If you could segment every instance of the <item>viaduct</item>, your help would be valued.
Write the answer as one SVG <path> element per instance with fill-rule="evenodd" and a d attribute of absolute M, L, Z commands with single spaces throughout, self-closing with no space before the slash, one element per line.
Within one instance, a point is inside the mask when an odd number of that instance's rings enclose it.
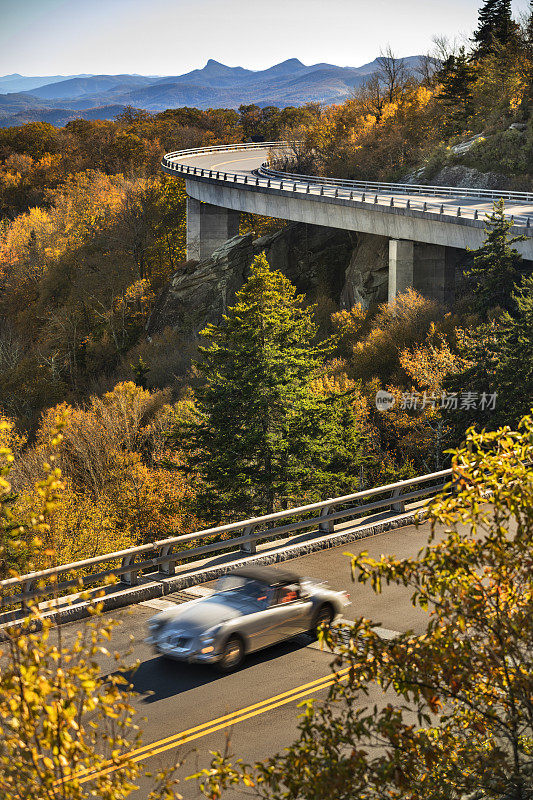
<path fill-rule="evenodd" d="M 436 186 L 352 181 L 297 175 L 273 170 L 270 165 L 272 154 L 286 151 L 287 142 L 225 145 L 169 153 L 162 160 L 162 169 L 168 174 L 185 178 L 187 196 L 187 259 L 205 260 L 226 240 L 238 234 L 240 212 L 383 236 L 389 239 L 389 301 L 410 286 L 445 304 L 452 302 L 455 295 L 456 265 L 466 250 L 479 248 L 484 239 L 485 217 L 497 199 L 504 198 L 507 213 L 513 222 L 512 234 L 526 237 L 515 245 L 527 261 L 533 262 L 533 193 L 497 191 Z"/>

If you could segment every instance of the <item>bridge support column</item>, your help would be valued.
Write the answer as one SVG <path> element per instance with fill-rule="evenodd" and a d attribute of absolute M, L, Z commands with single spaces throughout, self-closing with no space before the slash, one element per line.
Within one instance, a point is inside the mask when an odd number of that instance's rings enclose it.
<path fill-rule="evenodd" d="M 202 203 L 191 197 L 187 197 L 187 259 L 200 261 L 209 258 L 215 250 L 227 240 L 239 234 L 240 212 L 207 203 Z"/>
<path fill-rule="evenodd" d="M 456 265 L 460 258 L 460 252 L 452 248 L 438 245 L 402 240 L 389 240 L 389 281 L 388 300 L 391 304 L 399 293 L 403 293 L 408 287 L 413 287 L 425 297 L 435 300 L 444 306 L 450 306 L 454 302 Z"/>
<path fill-rule="evenodd" d="M 388 300 L 389 304 L 393 302 L 398 294 L 402 293 L 408 288 L 413 286 L 414 280 L 414 243 L 410 241 L 393 239 L 389 241 L 389 269 Z"/>
<path fill-rule="evenodd" d="M 421 294 L 447 306 L 453 304 L 455 291 L 455 272 L 458 259 L 458 251 L 445 246 L 423 243 L 416 243 L 414 258 L 414 286 Z"/>

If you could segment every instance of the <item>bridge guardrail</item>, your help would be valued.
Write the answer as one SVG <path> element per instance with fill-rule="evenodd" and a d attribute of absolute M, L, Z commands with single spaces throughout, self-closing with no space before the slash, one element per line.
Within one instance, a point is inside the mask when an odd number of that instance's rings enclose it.
<path fill-rule="evenodd" d="M 506 192 L 425 185 L 354 181 L 316 176 L 308 176 L 272 170 L 265 162 L 254 176 L 228 171 L 218 170 L 179 163 L 176 159 L 183 156 L 204 155 L 213 152 L 289 147 L 290 142 L 261 142 L 214 146 L 173 152 L 166 155 L 162 161 L 162 167 L 171 172 L 178 172 L 186 177 L 191 176 L 223 182 L 289 191 L 296 193 L 325 196 L 336 199 L 360 202 L 367 204 L 400 208 L 409 211 L 435 214 L 450 221 L 459 218 L 476 221 L 480 220 L 486 212 L 470 206 L 440 203 L 436 204 L 426 201 L 411 199 L 420 195 L 472 199 L 503 199 L 533 203 L 533 193 L 519 192 Z M 528 235 L 533 235 L 533 216 L 522 214 L 505 214 L 514 227 L 520 228 Z"/>
<path fill-rule="evenodd" d="M 177 563 L 189 561 L 193 557 L 216 553 L 237 547 L 244 554 L 254 554 L 257 542 L 269 539 L 274 540 L 284 534 L 295 534 L 315 528 L 321 533 L 333 532 L 336 521 L 362 518 L 370 513 L 387 509 L 395 513 L 402 513 L 407 503 L 431 498 L 444 489 L 452 475 L 452 470 L 448 469 L 360 492 L 225 525 L 168 538 L 151 543 L 7 579 L 0 581 L 0 609 L 12 609 L 20 603 L 23 610 L 28 602 L 59 595 L 79 587 L 104 586 L 107 579 L 112 576 L 128 586 L 138 585 L 140 575 L 161 579 L 174 575 Z M 187 548 L 190 543 L 207 539 L 207 543 Z M 292 517 L 306 517 L 284 524 L 278 524 Z M 220 538 L 234 533 L 240 534 L 231 538 Z"/>
<path fill-rule="evenodd" d="M 258 172 L 267 176 L 305 182 L 313 181 L 329 185 L 360 189 L 368 191 L 378 191 L 388 192 L 400 190 L 405 193 L 462 197 L 473 199 L 484 198 L 496 200 L 500 199 L 533 202 L 533 193 L 527 192 L 493 190 L 418 184 L 407 184 L 353 180 L 322 177 L 285 172 L 274 170 L 265 161 Z"/>

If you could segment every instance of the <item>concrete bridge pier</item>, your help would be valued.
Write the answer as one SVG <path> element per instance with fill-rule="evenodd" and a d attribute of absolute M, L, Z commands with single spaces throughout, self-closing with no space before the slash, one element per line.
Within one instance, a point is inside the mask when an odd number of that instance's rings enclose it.
<path fill-rule="evenodd" d="M 203 203 L 191 197 L 187 197 L 187 239 L 186 243 L 187 259 L 200 261 L 209 258 L 215 250 L 227 240 L 239 234 L 240 212 L 207 203 Z"/>
<path fill-rule="evenodd" d="M 443 305 L 448 306 L 453 303 L 455 291 L 455 276 L 456 266 L 459 259 L 459 251 L 445 246 L 404 240 L 392 239 L 389 243 L 389 271 L 388 300 L 391 304 L 397 296 L 411 286 L 426 297 L 433 299 Z"/>
<path fill-rule="evenodd" d="M 414 286 L 414 242 L 406 240 L 391 239 L 389 242 L 389 265 L 388 300 L 389 304 L 393 302 L 397 295 Z"/>

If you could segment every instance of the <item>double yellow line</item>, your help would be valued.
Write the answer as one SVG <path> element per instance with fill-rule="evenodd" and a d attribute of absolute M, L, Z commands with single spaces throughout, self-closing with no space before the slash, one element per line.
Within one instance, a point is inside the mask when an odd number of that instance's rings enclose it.
<path fill-rule="evenodd" d="M 315 692 L 329 687 L 339 680 L 345 679 L 350 668 L 346 668 L 273 697 L 173 735 L 156 741 L 125 754 L 123 761 L 129 761 L 138 762 L 162 753 L 256 716 L 303 698 Z M 71 776 L 78 779 L 83 784 L 121 769 L 121 763 L 108 762 L 108 766 L 98 770 L 84 770 Z"/>

